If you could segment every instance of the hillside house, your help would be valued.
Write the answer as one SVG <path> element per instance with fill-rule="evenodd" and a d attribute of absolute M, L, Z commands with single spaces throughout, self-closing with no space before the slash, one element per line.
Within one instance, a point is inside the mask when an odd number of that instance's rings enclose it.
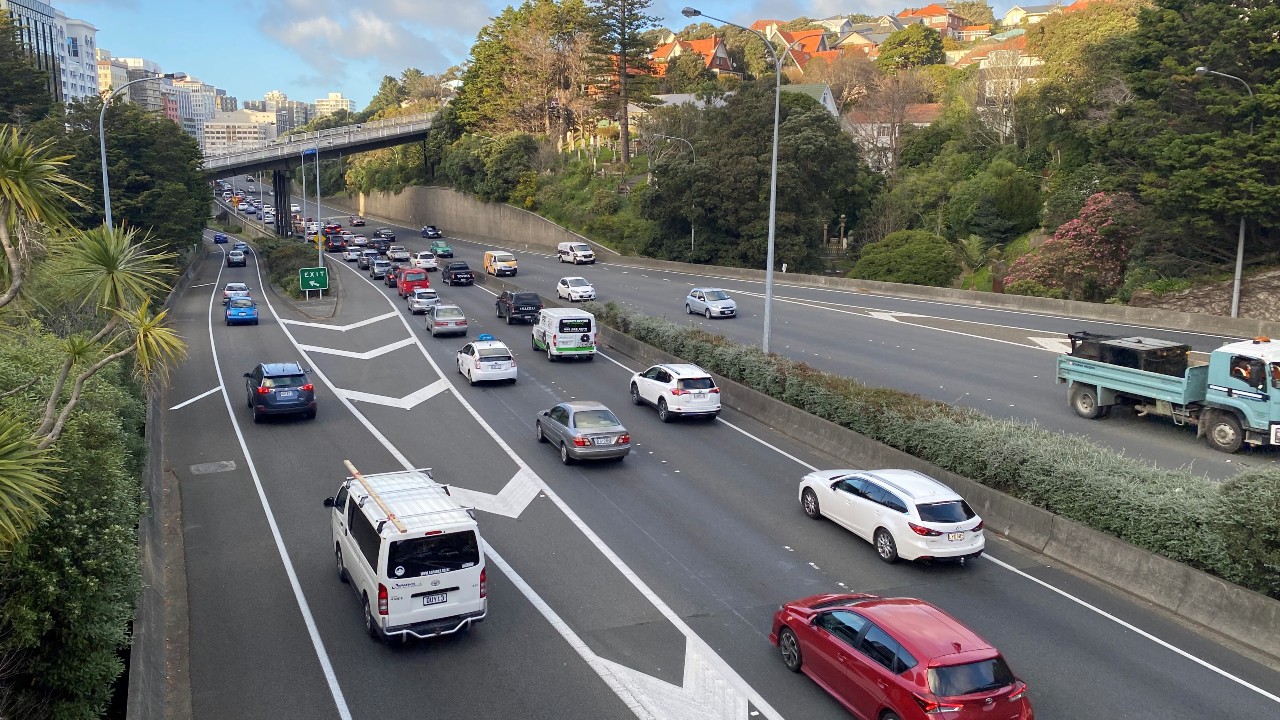
<path fill-rule="evenodd" d="M 855 108 L 846 113 L 841 123 L 843 128 L 852 135 L 862 151 L 869 166 L 878 171 L 889 171 L 894 168 L 899 153 L 902 131 L 908 126 L 927 127 L 940 118 L 943 110 L 942 103 L 912 103 L 897 107 Z"/>
<path fill-rule="evenodd" d="M 921 8 L 906 8 L 898 14 L 897 18 L 905 24 L 916 23 L 923 24 L 939 32 L 943 38 L 958 39 L 961 29 L 970 25 L 969 21 L 940 5 L 935 3 Z"/>
<path fill-rule="evenodd" d="M 1015 5 L 1008 10 L 1002 18 L 1002 26 L 1010 28 L 1025 24 L 1029 25 L 1041 22 L 1050 15 L 1062 11 L 1062 5 L 1058 3 L 1043 5 L 1033 5 L 1023 6 Z"/>
<path fill-rule="evenodd" d="M 830 86 L 825 83 L 810 83 L 808 84 L 787 84 L 781 86 L 781 91 L 807 95 L 813 98 L 834 117 L 838 117 L 838 109 Z"/>
<path fill-rule="evenodd" d="M 713 36 L 702 40 L 681 40 L 677 38 L 656 48 L 651 55 L 655 75 L 662 77 L 665 73 L 667 64 L 680 55 L 691 53 L 701 57 L 707 70 L 718 77 L 722 75 L 739 77 L 743 74 L 733 66 L 722 38 Z"/>

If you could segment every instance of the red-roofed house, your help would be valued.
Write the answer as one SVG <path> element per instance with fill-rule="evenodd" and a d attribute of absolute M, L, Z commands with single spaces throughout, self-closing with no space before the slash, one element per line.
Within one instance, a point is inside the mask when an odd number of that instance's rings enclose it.
<path fill-rule="evenodd" d="M 692 53 L 703 58 L 706 69 L 716 75 L 728 75 L 741 77 L 741 72 L 734 68 L 722 39 L 715 36 L 700 40 L 676 40 L 660 46 L 652 52 L 654 75 L 661 76 L 665 75 L 667 63 L 684 53 Z"/>
<path fill-rule="evenodd" d="M 936 30 L 944 37 L 958 38 L 960 30 L 966 26 L 970 25 L 969 21 L 938 4 L 934 3 L 922 8 L 910 8 L 902 10 L 897 16 L 900 21 L 907 23 L 920 23 Z"/>
<path fill-rule="evenodd" d="M 856 107 L 845 114 L 842 125 L 852 135 L 864 154 L 865 159 L 872 168 L 882 171 L 889 171 L 895 166 L 901 145 L 901 131 L 905 126 L 926 127 L 938 120 L 943 110 L 942 103 L 912 103 L 901 105 L 891 103 L 886 106 L 871 108 Z"/>
<path fill-rule="evenodd" d="M 956 39 L 962 42 L 981 40 L 988 38 L 992 33 L 990 24 L 984 24 L 980 25 L 968 25 L 961 28 L 958 32 Z"/>

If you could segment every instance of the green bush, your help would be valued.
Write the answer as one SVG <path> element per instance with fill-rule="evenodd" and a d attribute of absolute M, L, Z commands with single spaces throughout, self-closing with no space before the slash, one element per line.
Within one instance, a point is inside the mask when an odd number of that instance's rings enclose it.
<path fill-rule="evenodd" d="M 102 716 L 123 666 L 118 652 L 129 643 L 129 628 L 141 587 L 137 526 L 143 507 L 141 476 L 146 454 L 143 427 L 145 412 L 140 390 L 129 377 L 127 367 L 117 362 L 86 382 L 83 397 L 54 448 L 62 469 L 57 475 L 63 494 L 44 522 L 0 560 L 0 655 L 8 660 L 0 679 L 0 716 L 87 720 Z M 36 375 L 51 379 L 61 356 L 57 339 L 27 328 L 19 341 L 13 336 L 0 342 L 0 387 L 17 387 Z M 47 379 L 24 393 L 4 399 L 3 407 L 37 418 L 44 408 L 40 392 L 49 386 Z"/>
<path fill-rule="evenodd" d="M 954 248 L 942 237 L 920 230 L 903 230 L 891 233 L 882 240 L 867 244 L 862 250 L 861 255 L 848 276 L 852 278 L 941 287 L 950 287 L 962 270 L 956 258 Z"/>
<path fill-rule="evenodd" d="M 298 273 L 301 268 L 316 267 L 317 258 L 316 247 L 313 243 L 286 239 L 270 238 L 262 241 L 258 251 L 259 256 L 266 266 L 270 282 L 292 297 L 302 297 L 303 293 L 298 283 Z"/>
<path fill-rule="evenodd" d="M 1055 299 L 1065 299 L 1065 293 L 1059 288 L 1049 288 L 1038 282 L 1030 280 L 1017 280 L 1005 286 L 1005 293 L 1013 295 L 1017 295 L 1052 298 Z"/>
<path fill-rule="evenodd" d="M 1146 284 L 1144 288 L 1150 291 L 1157 296 L 1183 291 L 1191 288 L 1193 284 L 1191 280 L 1184 278 L 1164 278 Z"/>
<path fill-rule="evenodd" d="M 1169 558 L 1280 599 L 1280 470 L 1251 470 L 1222 487 L 1191 472 L 1166 470 L 1105 450 L 1081 438 L 1027 424 L 990 418 L 972 409 L 960 408 L 897 390 L 868 387 L 851 379 L 824 373 L 802 363 L 659 318 L 639 316 L 611 303 L 587 305 L 600 321 L 635 338 L 789 404 L 976 481 Z"/>

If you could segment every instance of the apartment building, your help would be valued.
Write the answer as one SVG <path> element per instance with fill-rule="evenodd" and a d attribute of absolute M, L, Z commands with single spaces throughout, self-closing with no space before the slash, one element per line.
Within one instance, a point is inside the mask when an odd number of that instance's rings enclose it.
<path fill-rule="evenodd" d="M 320 117 L 344 110 L 349 112 L 353 111 L 353 104 L 351 100 L 346 98 L 339 92 L 329 92 L 327 98 L 321 99 L 317 99 L 314 104 L 316 109 L 315 116 Z"/>
<path fill-rule="evenodd" d="M 273 141 L 277 136 L 277 127 L 275 123 L 275 114 L 271 112 L 259 112 L 248 110 L 238 110 L 231 112 L 217 112 L 213 119 L 204 123 L 203 130 L 203 151 L 205 155 L 214 155 L 256 148 L 267 142 Z"/>
<path fill-rule="evenodd" d="M 112 57 L 110 52 L 98 47 L 95 52 L 99 92 L 109 92 L 122 87 L 129 81 L 128 66 L 118 59 Z M 122 98 L 127 101 L 128 97 Z"/>
<path fill-rule="evenodd" d="M 37 0 L 0 0 L 0 10 L 8 13 L 18 31 L 19 38 L 37 68 L 47 73 L 47 86 L 51 95 L 58 100 L 63 100 L 60 78 L 58 28 L 56 20 L 56 11 L 52 6 Z"/>
<path fill-rule="evenodd" d="M 59 71 L 58 80 L 63 100 L 69 101 L 98 96 L 99 88 L 96 49 L 96 27 L 86 21 L 69 17 L 59 10 L 54 9 L 54 20 L 57 31 L 57 47 Z"/>

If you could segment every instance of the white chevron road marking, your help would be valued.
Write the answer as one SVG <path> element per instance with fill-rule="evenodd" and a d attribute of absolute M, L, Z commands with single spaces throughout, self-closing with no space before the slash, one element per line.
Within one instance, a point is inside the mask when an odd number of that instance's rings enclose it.
<path fill-rule="evenodd" d="M 299 345 L 300 349 L 309 352 L 315 352 L 362 360 L 368 360 L 407 346 L 415 344 L 414 338 L 407 338 L 399 341 L 363 352 L 359 352 L 308 345 Z"/>
<path fill-rule="evenodd" d="M 391 311 L 391 312 L 346 325 L 338 325 L 282 319 L 280 323 L 304 327 L 310 327 L 345 332 L 372 324 L 386 319 L 399 317 L 399 311 Z"/>
<path fill-rule="evenodd" d="M 365 392 L 335 388 L 336 392 L 349 400 L 377 404 L 409 410 L 440 393 L 448 390 L 450 386 L 446 380 L 442 379 L 401 398 L 397 398 Z"/>
<path fill-rule="evenodd" d="M 540 491 L 529 469 L 521 468 L 497 495 L 451 486 L 451 490 L 462 504 L 472 506 L 481 511 L 513 518 L 517 518 L 532 501 Z"/>

